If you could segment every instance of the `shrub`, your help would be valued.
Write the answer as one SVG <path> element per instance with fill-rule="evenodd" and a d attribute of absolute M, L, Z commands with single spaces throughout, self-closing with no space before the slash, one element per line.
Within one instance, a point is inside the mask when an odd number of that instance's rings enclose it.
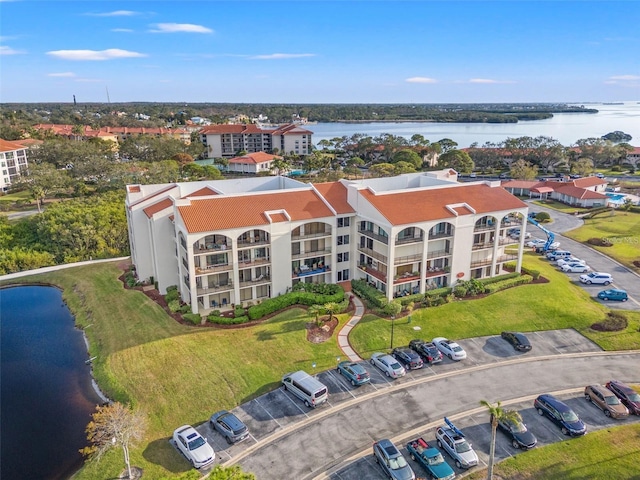
<path fill-rule="evenodd" d="M 594 237 L 587 240 L 587 243 L 591 245 L 605 247 L 611 247 L 612 243 L 607 240 L 609 239 L 603 238 Z"/>
<path fill-rule="evenodd" d="M 533 276 L 524 274 L 516 278 L 512 278 L 497 282 L 487 285 L 486 290 L 489 294 L 493 293 L 512 287 L 529 283 L 533 282 Z"/>
<path fill-rule="evenodd" d="M 173 285 L 166 288 L 167 292 L 175 291 L 179 290 L 178 289 L 177 285 Z"/>
<path fill-rule="evenodd" d="M 176 290 L 168 290 L 166 295 L 164 296 L 165 300 L 168 304 L 175 300 L 179 300 L 180 299 L 180 295 L 178 291 Z"/>
<path fill-rule="evenodd" d="M 458 285 L 454 287 L 453 292 L 454 296 L 458 298 L 462 298 L 466 296 L 467 296 L 468 291 L 466 287 L 462 285 Z"/>
<path fill-rule="evenodd" d="M 386 304 L 386 298 L 384 294 L 375 288 L 369 285 L 366 281 L 362 280 L 355 280 L 355 279 L 351 281 L 352 286 L 352 290 L 360 297 L 368 302 L 371 306 L 379 308 L 383 308 Z"/>
<path fill-rule="evenodd" d="M 544 222 L 550 221 L 551 217 L 548 212 L 538 212 L 535 217 L 537 221 L 541 223 Z"/>
<path fill-rule="evenodd" d="M 516 272 L 512 272 L 512 273 L 505 274 L 493 277 L 490 277 L 477 280 L 482 283 L 485 287 L 490 284 L 493 283 L 499 282 L 510 278 L 516 278 L 520 276 L 520 273 Z M 515 269 L 515 264 L 513 264 L 513 268 Z"/>
<path fill-rule="evenodd" d="M 223 317 L 211 314 L 207 317 L 207 321 L 211 323 L 223 325 L 232 325 L 246 323 L 250 320 L 248 316 L 244 316 L 232 318 Z"/>
<path fill-rule="evenodd" d="M 186 314 L 191 312 L 191 308 L 190 305 L 186 304 L 180 306 L 179 311 L 181 313 Z"/>
<path fill-rule="evenodd" d="M 180 300 L 176 299 L 169 302 L 167 302 L 169 310 L 173 313 L 175 313 L 179 311 L 180 309 Z"/>
<path fill-rule="evenodd" d="M 336 291 L 332 294 L 328 294 L 312 293 L 298 290 L 266 300 L 258 305 L 251 306 L 248 310 L 248 315 L 251 320 L 256 320 L 292 305 L 299 304 L 309 306 L 317 304 L 323 305 L 327 303 L 341 303 L 344 299 L 344 290 L 338 285 L 336 285 L 326 291 Z"/>
<path fill-rule="evenodd" d="M 626 317 L 623 313 L 619 312 L 608 312 L 606 318 L 601 322 L 594 323 L 591 327 L 592 329 L 600 331 L 620 331 L 626 329 L 628 325 L 628 321 Z"/>
<path fill-rule="evenodd" d="M 245 314 L 246 313 L 244 308 L 240 305 L 239 305 L 235 307 L 234 312 L 234 317 L 236 318 L 244 316 Z"/>
<path fill-rule="evenodd" d="M 431 299 L 438 298 L 438 297 L 443 299 L 447 297 L 452 292 L 452 288 L 450 287 L 444 287 L 442 288 L 441 288 L 430 290 L 425 293 L 425 300 Z"/>
<path fill-rule="evenodd" d="M 184 320 L 189 322 L 195 325 L 200 325 L 202 321 L 202 318 L 200 314 L 188 313 L 184 313 L 182 316 Z"/>
<path fill-rule="evenodd" d="M 416 294 L 414 294 L 402 297 L 399 298 L 400 302 L 403 307 L 407 307 L 410 303 L 419 303 L 423 301 L 424 301 L 425 295 L 420 293 Z"/>

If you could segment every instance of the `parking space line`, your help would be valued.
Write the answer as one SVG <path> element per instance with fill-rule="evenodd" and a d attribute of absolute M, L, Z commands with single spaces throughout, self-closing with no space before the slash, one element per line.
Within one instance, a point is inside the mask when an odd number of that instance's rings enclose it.
<path fill-rule="evenodd" d="M 554 344 L 553 342 L 552 342 L 538 331 L 534 331 L 535 335 L 542 339 L 545 343 L 549 344 L 556 352 L 561 353 L 562 353 Z"/>
<path fill-rule="evenodd" d="M 283 392 L 283 393 L 288 400 L 299 410 L 308 418 L 309 418 L 308 414 L 303 410 L 299 407 L 299 406 L 290 396 L 284 389 Z"/>
<path fill-rule="evenodd" d="M 252 400 L 265 411 L 269 416 L 278 426 L 278 427 L 282 428 L 282 426 L 270 413 L 266 408 L 259 403 L 257 399 Z"/>
<path fill-rule="evenodd" d="M 345 386 L 343 382 L 347 382 L 346 381 L 342 375 L 333 374 L 335 373 L 332 371 L 327 371 L 327 372 L 330 376 L 334 378 L 335 384 L 336 382 L 340 388 L 347 392 L 355 399 L 356 397 L 349 388 L 345 387 Z M 339 377 L 341 378 L 337 379 L 334 377 Z"/>

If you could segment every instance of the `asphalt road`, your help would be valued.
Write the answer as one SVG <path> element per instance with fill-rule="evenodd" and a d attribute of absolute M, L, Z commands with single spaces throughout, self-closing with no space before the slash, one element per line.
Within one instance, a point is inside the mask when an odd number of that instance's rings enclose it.
<path fill-rule="evenodd" d="M 382 438 L 397 439 L 400 445 L 414 435 L 424 435 L 428 441 L 433 440 L 433 429 L 447 416 L 455 420 L 459 414 L 462 428 L 471 416 L 484 414 L 478 403 L 481 399 L 521 402 L 523 397 L 570 388 L 581 388 L 590 383 L 603 383 L 614 377 L 629 382 L 640 382 L 639 372 L 640 352 L 617 354 L 604 352 L 595 344 L 571 329 L 530 333 L 529 337 L 534 347 L 532 351 L 525 354 L 516 351 L 498 336 L 471 338 L 458 341 L 468 353 L 467 361 L 455 362 L 445 358 L 442 363 L 411 372 L 401 379 L 391 380 L 370 364 L 363 363 L 371 374 L 371 385 L 353 387 L 333 370 L 318 373 L 317 377 L 329 388 L 329 403 L 316 409 L 306 408 L 301 401 L 279 388 L 234 409 L 234 413 L 250 427 L 251 438 L 231 447 L 205 423 L 197 427 L 217 452 L 217 462 L 241 464 L 244 469 L 254 472 L 260 480 L 289 478 L 310 479 L 331 471 L 355 468 L 361 478 L 374 478 L 354 467 L 354 460 L 369 455 L 372 441 Z M 473 442 L 479 446 L 479 455 L 488 440 L 474 436 Z M 425 332 L 417 332 L 417 336 L 431 337 Z"/>
<path fill-rule="evenodd" d="M 605 303 L 611 308 L 633 310 L 640 310 L 640 276 L 621 264 L 607 256 L 589 247 L 559 234 L 580 227 L 584 222 L 577 217 L 559 212 L 533 203 L 529 209 L 536 212 L 544 211 L 550 214 L 553 222 L 544 226 L 556 235 L 556 240 L 560 242 L 560 249 L 569 251 L 576 257 L 582 259 L 595 271 L 610 273 L 613 277 L 614 283 L 607 287 L 600 285 L 585 285 L 579 282 L 579 273 L 573 273 L 567 275 L 570 280 L 585 289 L 594 297 L 594 301 Z M 626 290 L 630 298 L 628 302 L 603 302 L 596 298 L 597 293 L 607 288 L 618 288 Z M 533 225 L 528 223 L 527 230 L 534 237 L 545 239 L 546 234 Z"/>

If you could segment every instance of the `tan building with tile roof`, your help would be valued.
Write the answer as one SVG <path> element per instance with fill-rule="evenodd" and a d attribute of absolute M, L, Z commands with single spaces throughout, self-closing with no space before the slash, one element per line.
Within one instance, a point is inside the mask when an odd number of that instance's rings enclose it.
<path fill-rule="evenodd" d="M 595 176 L 589 176 L 576 179 L 570 179 L 567 181 L 564 179 L 539 181 L 511 180 L 503 182 L 502 185 L 506 190 L 515 195 L 545 198 L 550 198 L 566 204 L 585 208 L 607 206 L 610 202 L 609 197 L 605 194 L 608 181 Z"/>
<path fill-rule="evenodd" d="M 21 141 L 8 141 L 0 138 L 0 191 L 7 191 L 12 183 L 16 182 L 23 172 L 27 170 L 28 166 L 27 152 L 29 147 Z"/>
<path fill-rule="evenodd" d="M 410 174 L 387 178 L 308 184 L 286 177 L 262 177 L 156 185 L 128 185 L 126 202 L 133 262 L 140 280 L 156 280 L 162 293 L 171 285 L 177 285 L 184 302 L 191 304 L 193 312 L 206 313 L 212 309 L 229 308 L 234 304 L 247 304 L 284 293 L 297 282 L 336 283 L 358 278 L 365 280 L 391 298 L 453 284 L 459 279 L 490 277 L 503 273 L 505 262 L 514 262 L 520 268 L 524 240 L 513 240 L 506 233 L 516 225 L 526 228 L 522 223 L 527 214 L 527 205 L 503 189 L 498 182 L 458 183 L 456 171 L 444 171 Z"/>

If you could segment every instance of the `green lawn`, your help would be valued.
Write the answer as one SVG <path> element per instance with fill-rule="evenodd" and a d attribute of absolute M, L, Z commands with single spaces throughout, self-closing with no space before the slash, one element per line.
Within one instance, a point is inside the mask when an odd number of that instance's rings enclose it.
<path fill-rule="evenodd" d="M 495 478 L 526 480 L 593 480 L 638 479 L 640 475 L 638 460 L 640 456 L 640 424 L 636 424 L 614 427 L 593 432 L 581 437 L 563 441 L 518 454 L 496 465 L 494 472 Z M 486 478 L 486 469 L 468 476 L 468 480 L 482 480 Z"/>
<path fill-rule="evenodd" d="M 587 210 L 573 206 L 568 205 L 554 200 L 548 200 L 536 200 L 532 202 L 534 204 L 556 210 L 565 213 L 572 214 L 576 212 L 582 213 Z"/>
<path fill-rule="evenodd" d="M 594 246 L 595 249 L 615 259 L 635 271 L 640 273 L 640 268 L 633 265 L 634 260 L 640 261 L 640 214 L 617 210 L 610 212 L 604 212 L 591 219 L 585 219 L 585 223 L 582 227 L 562 234 L 577 241 L 584 243 L 591 238 L 608 239 L 613 245 L 609 247 L 602 247 Z"/>
<path fill-rule="evenodd" d="M 125 290 L 117 279 L 121 272 L 114 264 L 101 264 L 88 267 L 80 267 L 25 278 L 20 283 L 43 282 L 62 286 L 64 297 L 80 327 L 91 325 L 86 331 L 91 346 L 90 355 L 95 356 L 94 369 L 99 384 L 111 398 L 131 403 L 144 409 L 149 415 L 149 427 L 144 444 L 132 451 L 132 462 L 144 469 L 149 478 L 187 471 L 189 466 L 167 442 L 175 427 L 186 423 L 197 424 L 206 421 L 211 413 L 222 408 L 231 408 L 276 387 L 283 373 L 299 369 L 312 370 L 312 362 L 318 371 L 333 367 L 341 353 L 334 338 L 322 344 L 311 344 L 306 339 L 305 324 L 311 320 L 301 308 L 290 309 L 256 326 L 233 330 L 184 326 L 177 323 L 141 292 Z M 604 318 L 607 308 L 592 300 L 584 290 L 570 283 L 567 277 L 537 255 L 527 253 L 526 266 L 542 271 L 551 283 L 517 287 L 477 300 L 458 301 L 444 306 L 414 311 L 410 325 L 405 317 L 395 321 L 395 345 L 405 344 L 416 336 L 428 338 L 438 335 L 459 338 L 496 334 L 506 328 L 526 331 L 574 327 L 607 349 L 640 348 L 640 313 L 628 313 L 632 325 L 624 332 L 607 334 L 590 331 L 589 324 Z M 377 350 L 386 350 L 389 346 L 390 321 L 367 314 L 350 335 L 351 344 L 365 357 Z M 79 480 L 115 478 L 122 468 L 121 452 L 113 452 L 99 463 L 91 463 L 76 476 Z M 340 315 L 340 327 L 347 321 L 348 315 Z M 419 324 L 423 330 L 417 335 L 412 328 Z"/>

